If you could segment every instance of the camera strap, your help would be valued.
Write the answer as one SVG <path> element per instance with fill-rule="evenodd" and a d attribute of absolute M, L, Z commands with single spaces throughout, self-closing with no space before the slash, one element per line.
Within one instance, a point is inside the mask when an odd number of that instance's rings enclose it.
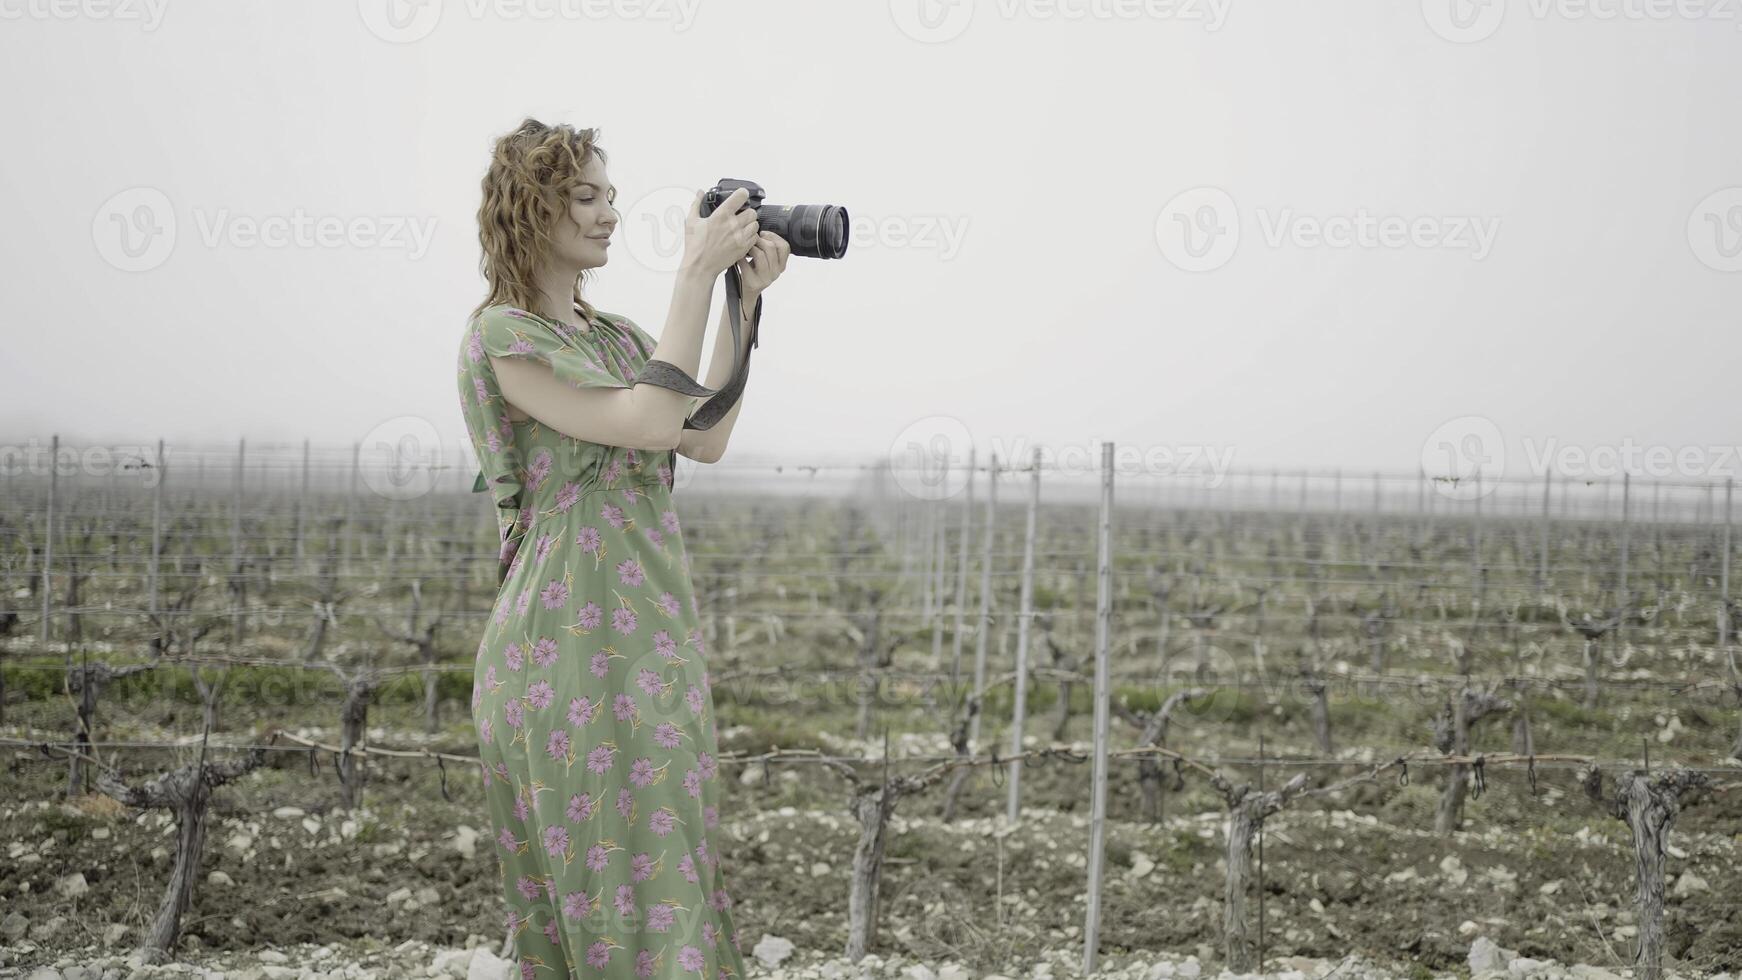
<path fill-rule="evenodd" d="M 677 366 L 660 359 L 649 359 L 631 384 L 646 383 L 688 395 L 708 398 L 683 424 L 684 429 L 708 430 L 731 410 L 741 397 L 747 381 L 751 351 L 759 345 L 759 326 L 764 297 L 758 296 L 751 322 L 750 344 L 740 357 L 738 353 L 741 342 L 741 288 L 738 269 L 734 267 L 726 269 L 727 307 L 733 339 L 734 369 L 728 381 L 719 389 L 706 388 Z"/>

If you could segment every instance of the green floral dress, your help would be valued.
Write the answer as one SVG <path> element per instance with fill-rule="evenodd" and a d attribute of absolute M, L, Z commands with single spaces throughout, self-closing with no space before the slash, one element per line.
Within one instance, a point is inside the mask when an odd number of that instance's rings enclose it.
<path fill-rule="evenodd" d="M 472 701 L 481 770 L 522 978 L 743 977 L 743 961 L 719 850 L 717 730 L 695 591 L 671 489 L 675 451 L 649 452 L 576 440 L 535 421 L 512 422 L 487 356 L 523 358 L 550 365 L 559 379 L 575 387 L 627 387 L 654 351 L 654 340 L 628 318 L 600 313 L 588 332 L 500 304 L 481 311 L 468 324 L 459 356 L 459 395 L 481 470 L 475 490 L 488 489 L 497 508 L 499 533 L 498 595 L 477 650 Z"/>

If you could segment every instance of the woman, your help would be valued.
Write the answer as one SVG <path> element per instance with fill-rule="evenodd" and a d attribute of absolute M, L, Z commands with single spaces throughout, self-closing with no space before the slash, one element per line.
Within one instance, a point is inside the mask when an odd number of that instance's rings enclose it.
<path fill-rule="evenodd" d="M 742 401 L 706 431 L 681 427 L 700 398 L 637 380 L 650 359 L 667 362 L 699 393 L 722 387 L 753 333 L 744 328 L 736 352 L 729 327 L 720 330 L 706 389 L 694 385 L 713 283 L 729 267 L 739 272 L 744 326 L 751 324 L 761 294 L 783 271 L 791 249 L 777 236 L 761 231 L 741 189 L 704 219 L 699 191 L 685 224 L 684 252 L 662 336 L 657 342 L 627 317 L 599 312 L 581 294 L 586 272 L 604 266 L 619 216 L 595 132 L 527 120 L 495 145 L 478 216 L 488 296 L 468 322 L 459 358 L 462 411 L 500 521 L 499 593 L 477 652 L 472 707 L 512 934 L 522 977 L 742 977 L 744 964 L 719 855 L 717 729 L 689 560 L 670 493 L 676 452 L 705 463 L 722 457 Z"/>

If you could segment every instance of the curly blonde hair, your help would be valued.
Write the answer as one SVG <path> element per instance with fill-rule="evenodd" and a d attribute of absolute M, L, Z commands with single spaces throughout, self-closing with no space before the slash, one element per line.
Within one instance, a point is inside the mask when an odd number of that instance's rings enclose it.
<path fill-rule="evenodd" d="M 552 243 L 552 232 L 567 212 L 569 196 L 593 153 L 606 162 L 608 157 L 597 143 L 598 129 L 578 129 L 562 123 L 551 127 L 529 116 L 512 132 L 496 140 L 488 169 L 482 181 L 482 200 L 477 214 L 481 252 L 480 269 L 488 284 L 488 294 L 472 315 L 492 305 L 505 304 L 537 313 L 538 292 L 534 273 Z M 588 280 L 587 270 L 576 280 L 574 298 L 590 323 L 595 319 L 596 309 L 582 297 L 582 286 Z"/>

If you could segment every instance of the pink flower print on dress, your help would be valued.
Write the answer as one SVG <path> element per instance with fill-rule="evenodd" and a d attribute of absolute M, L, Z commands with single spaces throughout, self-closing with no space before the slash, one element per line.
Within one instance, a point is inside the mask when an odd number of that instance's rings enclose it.
<path fill-rule="evenodd" d="M 570 725 L 581 726 L 590 723 L 595 715 L 599 703 L 590 701 L 586 696 L 580 696 L 571 700 L 568 713 L 568 721 Z"/>
<path fill-rule="evenodd" d="M 483 377 L 474 377 L 473 381 L 475 397 L 479 405 L 487 404 L 491 397 Z"/>
<path fill-rule="evenodd" d="M 496 430 L 492 429 L 485 433 L 485 446 L 489 453 L 493 454 L 498 453 L 502 450 L 503 444 L 503 438 Z"/>
<path fill-rule="evenodd" d="M 570 892 L 565 895 L 562 907 L 564 917 L 573 920 L 584 918 L 591 912 L 592 905 L 588 896 L 582 892 Z"/>
<path fill-rule="evenodd" d="M 656 956 L 652 951 L 643 950 L 637 954 L 635 965 L 635 972 L 638 977 L 651 977 L 656 969 Z"/>
<path fill-rule="evenodd" d="M 553 917 L 546 924 L 543 931 L 548 941 L 553 944 L 560 944 L 560 936 L 556 921 Z M 527 978 L 531 978 L 534 974 L 527 974 Z"/>
<path fill-rule="evenodd" d="M 601 475 L 602 482 L 607 486 L 614 482 L 620 477 L 622 469 L 620 461 L 614 459 L 606 466 Z"/>
<path fill-rule="evenodd" d="M 718 823 L 718 810 L 716 806 L 710 805 L 704 807 L 704 826 L 711 829 L 717 827 Z"/>
<path fill-rule="evenodd" d="M 674 814 L 669 808 L 661 807 L 653 812 L 648 818 L 648 826 L 656 835 L 662 838 L 666 836 L 674 829 L 676 821 Z"/>
<path fill-rule="evenodd" d="M 711 903 L 712 907 L 717 911 L 724 911 L 730 908 L 732 904 L 731 900 L 725 888 L 715 889 Z"/>
<path fill-rule="evenodd" d="M 543 886 L 529 876 L 522 875 L 518 880 L 516 887 L 522 896 L 530 901 L 539 897 L 543 890 Z"/>
<path fill-rule="evenodd" d="M 597 808 L 597 802 L 591 798 L 590 794 L 582 792 L 571 797 L 566 814 L 568 820 L 579 823 L 591 818 Z"/>
<path fill-rule="evenodd" d="M 614 504 L 606 503 L 600 511 L 600 517 L 614 528 L 622 529 L 625 523 L 624 512 L 622 508 Z"/>
<path fill-rule="evenodd" d="M 647 668 L 643 668 L 638 672 L 637 684 L 643 691 L 651 697 L 657 698 L 664 689 L 664 683 L 656 672 Z"/>
<path fill-rule="evenodd" d="M 640 757 L 631 765 L 630 779 L 637 787 L 646 787 L 657 781 L 660 772 L 665 766 L 655 767 L 651 759 L 646 757 Z"/>
<path fill-rule="evenodd" d="M 631 862 L 631 880 L 638 882 L 647 880 L 655 874 L 655 861 L 649 853 L 639 853 L 634 856 Z"/>
<path fill-rule="evenodd" d="M 598 552 L 602 539 L 599 529 L 592 526 L 584 526 L 577 532 L 576 543 L 585 553 L 594 554 Z"/>
<path fill-rule="evenodd" d="M 645 532 L 651 544 L 657 547 L 662 545 L 663 539 L 662 533 L 657 528 L 647 528 Z"/>
<path fill-rule="evenodd" d="M 524 796 L 516 796 L 512 810 L 517 821 L 524 823 L 530 814 L 530 804 Z"/>
<path fill-rule="evenodd" d="M 614 698 L 613 712 L 618 721 L 627 721 L 637 716 L 637 706 L 631 696 L 627 694 L 619 694 Z"/>
<path fill-rule="evenodd" d="M 524 662 L 524 654 L 518 642 L 512 641 L 505 645 L 503 652 L 505 664 L 509 670 L 518 672 L 522 669 Z"/>
<path fill-rule="evenodd" d="M 608 850 L 602 845 L 594 845 L 588 850 L 586 861 L 589 869 L 595 872 L 603 871 L 607 867 L 609 854 Z"/>
<path fill-rule="evenodd" d="M 547 534 L 542 534 L 538 537 L 535 547 L 535 564 L 542 564 L 551 552 L 556 540 L 554 536 Z"/>
<path fill-rule="evenodd" d="M 486 668 L 484 679 L 485 686 L 493 691 L 499 684 L 497 677 L 495 665 L 491 665 Z"/>
<path fill-rule="evenodd" d="M 600 650 L 593 655 L 590 661 L 590 670 L 596 677 L 603 678 L 609 673 L 609 654 L 604 650 Z"/>
<path fill-rule="evenodd" d="M 587 767 L 589 771 L 596 773 L 606 773 L 613 767 L 615 747 L 609 744 L 596 746 L 588 755 Z"/>
<path fill-rule="evenodd" d="M 561 580 L 553 580 L 539 593 L 544 608 L 548 610 L 560 609 L 567 604 L 569 597 L 569 587 Z"/>
<path fill-rule="evenodd" d="M 668 464 L 662 463 L 657 468 L 657 472 L 660 483 L 669 490 L 673 485 L 673 475 L 671 467 Z"/>
<path fill-rule="evenodd" d="M 520 842 L 515 837 L 509 828 L 504 827 L 497 837 L 498 844 L 510 852 L 519 852 Z"/>
<path fill-rule="evenodd" d="M 697 754 L 697 769 L 703 779 L 713 779 L 717 772 L 717 763 L 713 756 L 705 751 Z"/>
<path fill-rule="evenodd" d="M 625 884 L 618 886 L 614 901 L 615 909 L 620 916 L 627 918 L 633 917 L 636 911 L 633 885 Z"/>
<path fill-rule="evenodd" d="M 556 662 L 559 656 L 560 649 L 556 640 L 549 637 L 540 637 L 534 644 L 532 650 L 532 656 L 535 662 L 541 667 L 547 668 Z"/>
<path fill-rule="evenodd" d="M 705 703 L 703 693 L 700 688 L 691 685 L 685 696 L 687 704 L 695 715 L 700 716 L 703 712 Z"/>
<path fill-rule="evenodd" d="M 522 702 L 518 699 L 510 699 L 504 703 L 503 710 L 504 719 L 511 728 L 518 729 L 522 727 L 524 720 L 524 708 Z"/>
<path fill-rule="evenodd" d="M 597 628 L 602 621 L 602 609 L 596 602 L 588 601 L 580 610 L 577 616 L 577 624 L 582 630 L 590 631 Z"/>
<path fill-rule="evenodd" d="M 699 629 L 691 629 L 688 634 L 688 642 L 695 650 L 698 656 L 705 656 L 706 651 L 703 637 Z"/>
<path fill-rule="evenodd" d="M 638 624 L 637 618 L 632 609 L 625 606 L 613 610 L 612 617 L 612 628 L 619 633 L 626 635 L 633 633 L 636 629 Z"/>
<path fill-rule="evenodd" d="M 528 478 L 528 489 L 537 490 L 550 473 L 553 462 L 553 456 L 549 449 L 540 449 L 535 453 L 527 470 Z"/>
<path fill-rule="evenodd" d="M 546 752 L 552 760 L 565 761 L 569 758 L 570 739 L 567 730 L 558 728 L 551 731 L 547 740 Z"/>
<path fill-rule="evenodd" d="M 555 504 L 557 512 L 566 514 L 580 498 L 580 483 L 573 481 L 567 481 L 559 490 L 555 498 Z"/>
<path fill-rule="evenodd" d="M 671 592 L 662 592 L 654 604 L 666 615 L 676 617 L 681 611 L 681 607 L 678 601 Z"/>
<path fill-rule="evenodd" d="M 480 720 L 478 728 L 481 742 L 486 745 L 493 744 L 493 724 L 492 719 L 486 717 Z"/>
<path fill-rule="evenodd" d="M 625 788 L 618 791 L 617 809 L 620 815 L 632 821 L 635 810 L 635 802 L 633 794 L 629 789 Z"/>
<path fill-rule="evenodd" d="M 702 952 L 696 947 L 692 945 L 686 945 L 681 948 L 677 958 L 678 963 L 684 970 L 698 972 L 702 970 L 705 961 Z"/>
<path fill-rule="evenodd" d="M 668 661 L 676 659 L 677 655 L 677 643 L 668 630 L 659 630 L 653 634 L 654 649 L 657 653 Z"/>
<path fill-rule="evenodd" d="M 541 710 L 549 706 L 555 695 L 554 687 L 547 681 L 539 680 L 528 686 L 525 697 L 528 704 L 535 710 Z"/>
<path fill-rule="evenodd" d="M 680 529 L 680 523 L 679 518 L 675 510 L 666 510 L 661 513 L 660 519 L 660 523 L 667 533 L 674 535 L 678 534 Z"/>
<path fill-rule="evenodd" d="M 469 360 L 474 363 L 478 363 L 484 359 L 485 353 L 482 337 L 482 328 L 474 330 L 468 337 L 466 351 Z"/>
<path fill-rule="evenodd" d="M 600 940 L 589 946 L 586 957 L 588 964 L 593 967 L 602 969 L 608 965 L 612 946 L 605 940 Z"/>
<path fill-rule="evenodd" d="M 689 769 L 684 772 L 682 784 L 691 797 L 699 798 L 701 794 L 701 777 L 697 770 Z"/>
<path fill-rule="evenodd" d="M 645 574 L 639 562 L 632 558 L 628 558 L 618 564 L 616 568 L 621 583 L 627 586 L 634 587 L 641 585 L 645 579 Z"/>
<path fill-rule="evenodd" d="M 646 925 L 649 930 L 657 932 L 667 932 L 675 921 L 675 913 L 673 905 L 668 903 L 657 903 L 648 907 L 647 912 Z"/>
<path fill-rule="evenodd" d="M 524 616 L 529 610 L 533 590 L 529 587 L 519 594 L 516 603 L 517 614 Z M 516 555 L 510 574 L 517 571 L 524 554 Z"/>
<path fill-rule="evenodd" d="M 703 924 L 702 933 L 703 940 L 712 948 L 717 947 L 720 936 L 719 932 L 716 926 L 712 922 Z"/>
<path fill-rule="evenodd" d="M 653 736 L 655 743 L 663 748 L 672 749 L 681 744 L 682 731 L 676 724 L 665 722 L 658 725 Z"/>
<path fill-rule="evenodd" d="M 692 883 L 697 883 L 699 880 L 693 858 L 687 852 L 680 860 L 678 864 L 678 869 L 685 879 Z"/>

